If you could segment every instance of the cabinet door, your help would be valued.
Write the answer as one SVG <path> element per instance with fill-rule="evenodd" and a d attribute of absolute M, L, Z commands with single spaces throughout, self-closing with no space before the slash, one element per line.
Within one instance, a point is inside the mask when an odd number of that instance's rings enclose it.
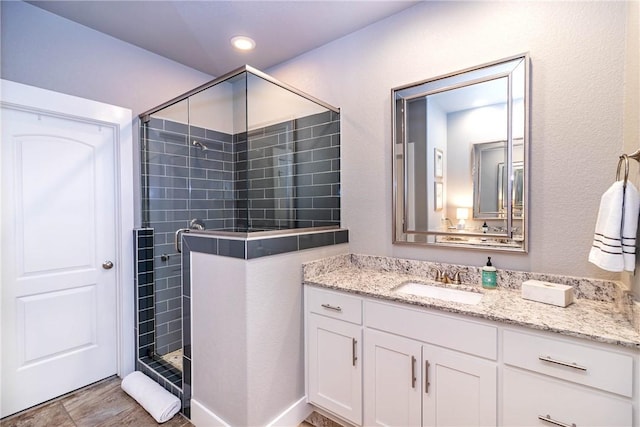
<path fill-rule="evenodd" d="M 421 349 L 421 344 L 412 340 L 373 330 L 365 329 L 365 426 L 421 426 L 421 375 L 420 371 Z"/>
<path fill-rule="evenodd" d="M 495 363 L 476 357 L 429 345 L 424 345 L 422 366 L 423 378 L 423 426 L 495 426 L 497 422 L 497 368 Z"/>
<path fill-rule="evenodd" d="M 361 326 L 309 313 L 307 326 L 308 376 L 308 395 L 311 402 L 336 414 L 355 424 L 362 424 L 362 385 Z"/>
<path fill-rule="evenodd" d="M 561 425 L 594 426 L 632 426 L 633 410 L 631 402 L 587 387 L 557 380 L 537 374 L 506 367 L 503 373 L 503 426 L 545 426 L 549 427 Z"/>

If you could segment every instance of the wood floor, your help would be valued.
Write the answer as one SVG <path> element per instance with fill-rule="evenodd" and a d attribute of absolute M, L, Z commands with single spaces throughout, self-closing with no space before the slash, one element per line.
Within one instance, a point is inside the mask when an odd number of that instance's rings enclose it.
<path fill-rule="evenodd" d="M 0 420 L 0 427 L 119 427 L 123 426 L 140 427 L 155 426 L 159 425 L 137 402 L 123 391 L 120 386 L 121 379 L 117 377 L 112 377 L 89 387 L 79 390 L 28 410 Z M 161 425 L 168 427 L 193 427 L 188 419 L 178 414 L 169 421 Z"/>
<path fill-rule="evenodd" d="M 138 427 L 154 427 L 159 425 L 137 402 L 123 391 L 120 386 L 121 379 L 117 377 L 112 377 L 85 388 L 79 390 L 30 409 L 0 420 L 0 427 L 121 427 L 125 426 Z M 195 427 L 188 420 L 179 413 L 169 421 L 160 425 L 169 427 Z M 314 427 L 310 424 L 303 422 L 299 427 Z"/>

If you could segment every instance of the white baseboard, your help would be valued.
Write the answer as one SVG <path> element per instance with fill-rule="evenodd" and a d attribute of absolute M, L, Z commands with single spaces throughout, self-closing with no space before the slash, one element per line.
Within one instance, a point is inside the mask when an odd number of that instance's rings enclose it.
<path fill-rule="evenodd" d="M 313 407 L 306 402 L 306 396 L 304 396 L 276 417 L 274 420 L 267 424 L 267 427 L 296 427 L 313 412 Z M 195 399 L 191 399 L 191 423 L 198 427 L 231 427 L 227 423 Z"/>
<path fill-rule="evenodd" d="M 278 426 L 289 427 L 296 427 L 310 415 L 313 411 L 313 407 L 306 402 L 306 396 L 303 396 L 300 400 L 296 402 L 287 409 L 267 425 L 267 427 L 274 427 Z"/>
<path fill-rule="evenodd" d="M 203 405 L 193 399 L 190 400 L 191 408 L 191 416 L 190 421 L 197 427 L 231 427 L 226 422 L 217 416 Z"/>

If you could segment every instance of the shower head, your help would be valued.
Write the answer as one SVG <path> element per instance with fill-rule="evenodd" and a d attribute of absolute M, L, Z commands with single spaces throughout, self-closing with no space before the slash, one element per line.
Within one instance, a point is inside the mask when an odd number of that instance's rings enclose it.
<path fill-rule="evenodd" d="M 192 145 L 198 147 L 204 151 L 208 150 L 207 146 L 201 142 L 196 140 L 193 140 L 192 143 Z"/>

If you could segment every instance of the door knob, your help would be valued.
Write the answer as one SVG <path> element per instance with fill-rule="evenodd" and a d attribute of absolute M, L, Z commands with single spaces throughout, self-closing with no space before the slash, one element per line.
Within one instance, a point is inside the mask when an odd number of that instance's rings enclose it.
<path fill-rule="evenodd" d="M 114 265 L 112 261 L 106 260 L 108 261 L 103 262 L 102 267 L 107 270 L 112 268 Z"/>

